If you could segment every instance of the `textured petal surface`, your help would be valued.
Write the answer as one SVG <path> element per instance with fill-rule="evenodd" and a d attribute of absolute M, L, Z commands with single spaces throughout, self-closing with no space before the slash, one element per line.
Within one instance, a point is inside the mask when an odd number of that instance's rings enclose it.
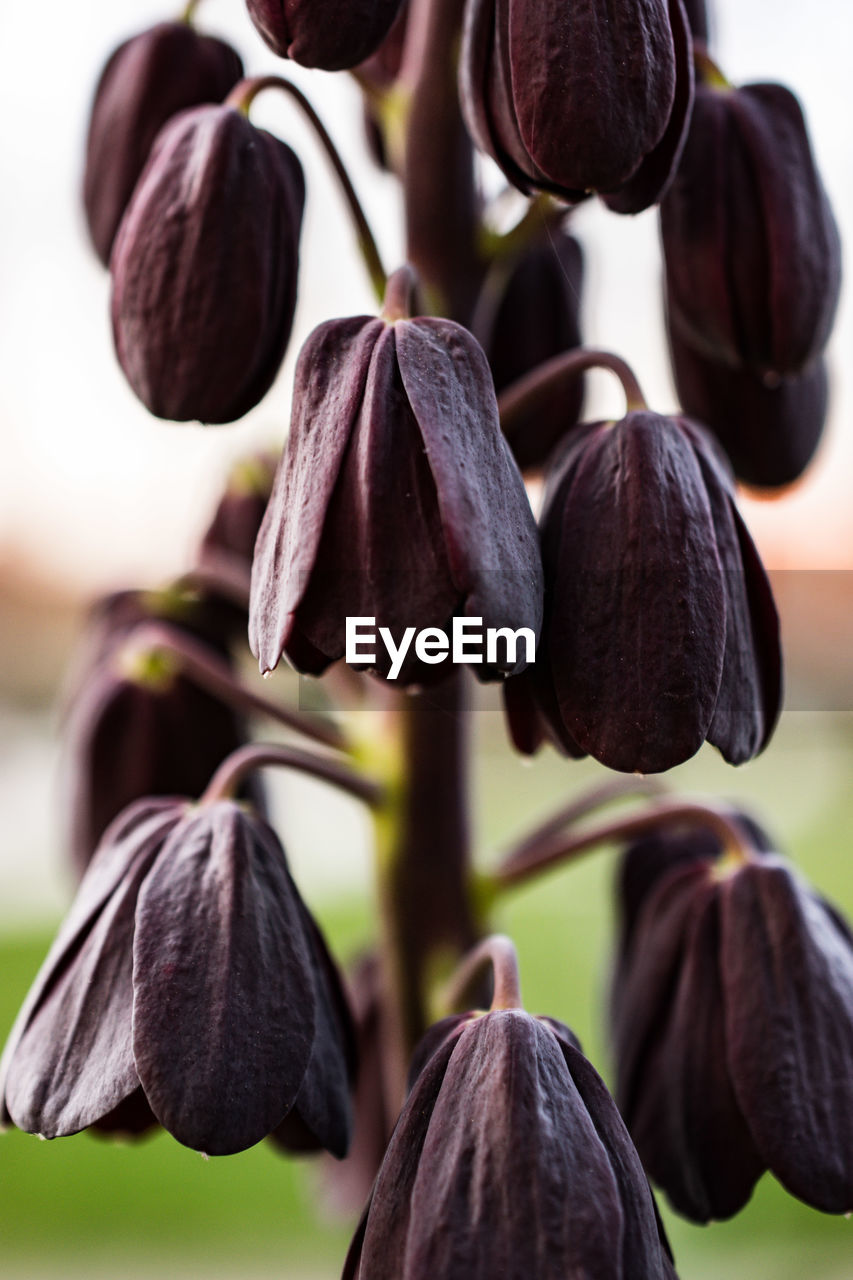
<path fill-rule="evenodd" d="M 256 546 L 252 577 L 249 632 L 250 644 L 263 672 L 274 670 L 292 637 L 295 612 L 308 587 L 322 537 L 326 515 L 352 429 L 361 408 L 373 349 L 384 327 L 382 322 L 368 316 L 324 323 L 311 334 L 300 353 L 295 376 L 291 427 Z M 318 672 L 330 661 L 319 656 Z"/>
<path fill-rule="evenodd" d="M 134 945 L 133 978 L 133 1049 L 140 1080 L 157 1118 L 181 1143 L 212 1154 L 229 1154 L 257 1143 L 279 1124 L 296 1099 L 310 1058 L 316 1027 L 316 1000 L 311 962 L 296 890 L 287 870 L 283 852 L 271 828 L 224 800 L 190 814 L 167 842 L 139 897 Z"/>
<path fill-rule="evenodd" d="M 337 659 L 344 656 L 346 617 L 375 617 L 377 627 L 388 627 L 398 646 L 407 627 L 445 626 L 464 598 L 449 562 L 438 495 L 419 427 L 403 386 L 397 361 L 396 336 L 400 327 L 386 326 L 374 345 L 363 400 L 329 505 L 311 580 L 296 616 L 300 635 L 319 651 Z M 417 663 L 412 649 L 398 678 L 404 683 L 421 680 L 437 669 Z M 386 676 L 392 662 L 383 643 L 377 641 L 375 662 L 364 664 Z"/>
<path fill-rule="evenodd" d="M 274 52 L 309 67 L 332 71 L 352 68 L 375 52 L 388 32 L 400 8 L 401 0 L 275 0 L 247 0 L 248 11 L 257 29 Z"/>
<path fill-rule="evenodd" d="M 635 173 L 615 192 L 604 197 L 606 205 L 613 211 L 625 214 L 635 214 L 658 203 L 664 196 L 677 171 L 687 136 L 694 97 L 693 43 L 688 19 L 681 0 L 669 0 L 668 9 L 674 44 L 676 75 L 675 94 L 667 126 L 659 142 L 644 158 Z"/>
<path fill-rule="evenodd" d="M 206 105 L 174 117 L 160 133 L 119 230 L 112 259 L 112 321 L 117 357 L 134 391 L 153 414 L 166 419 L 218 423 L 235 421 L 260 401 L 276 376 L 289 338 L 295 304 L 299 238 L 304 200 L 304 180 L 297 156 L 280 140 L 250 124 L 240 110 Z"/>
<path fill-rule="evenodd" d="M 139 1085 L 131 1048 L 131 980 L 134 915 L 139 888 L 171 831 L 182 818 L 185 804 L 178 801 L 142 801 L 121 815 L 111 827 L 80 886 L 75 902 L 53 945 L 14 1026 L 0 1065 L 0 1090 L 5 1115 L 19 1127 L 49 1138 L 75 1133 L 112 1112 Z"/>
<path fill-rule="evenodd" d="M 623 1280 L 663 1280 L 671 1274 L 669 1248 L 640 1159 L 614 1102 L 600 1077 L 579 1049 L 559 1036 L 572 1081 L 591 1119 L 598 1137 L 605 1149 L 619 1190 L 623 1219 L 622 1269 L 619 1273 Z"/>
<path fill-rule="evenodd" d="M 359 1228 L 348 1258 L 344 1275 L 365 1280 L 399 1280 L 403 1277 L 407 1235 L 410 1221 L 412 1193 L 433 1110 L 452 1054 L 457 1042 L 455 1038 L 445 1042 L 431 1058 L 417 1080 L 400 1115 L 376 1180 L 365 1218 Z"/>
<path fill-rule="evenodd" d="M 698 1222 L 729 1218 L 744 1206 L 767 1164 L 756 1148 L 733 1091 L 726 1056 L 725 1012 L 720 977 L 719 914 L 717 896 L 709 882 L 706 893 L 698 895 L 685 928 L 684 949 L 672 1011 L 661 1046 L 658 1064 L 662 1075 L 662 1089 L 646 1093 L 660 1110 L 638 1106 L 635 1122 L 636 1143 L 652 1176 L 661 1184 L 677 1211 Z"/>
<path fill-rule="evenodd" d="M 413 1185 L 409 1229 L 402 1275 L 405 1280 L 426 1280 L 439 1275 L 445 1280 L 490 1280 L 498 1274 L 509 1280 L 563 1280 L 567 1275 L 621 1278 L 624 1223 L 618 1187 L 607 1152 L 574 1085 L 558 1041 L 551 1031 L 520 1011 L 491 1013 L 467 1027 L 457 1042 L 434 1109 Z"/>
<path fill-rule="evenodd" d="M 666 770 L 695 754 L 704 740 L 713 717 L 722 671 L 725 642 L 725 591 L 708 497 L 694 449 L 675 421 L 642 412 L 584 434 L 562 463 L 570 479 L 556 486 L 542 518 L 543 554 L 549 591 L 545 647 L 562 721 L 578 745 L 612 769 L 646 772 Z"/>
<path fill-rule="evenodd" d="M 659 1108 L 659 1096 L 666 1093 L 659 1061 L 684 956 L 686 930 L 697 900 L 707 892 L 707 870 L 703 864 L 674 865 L 643 898 L 630 939 L 620 954 L 611 988 L 611 1026 L 617 1073 L 616 1100 L 636 1143 L 638 1139 L 637 1115 L 641 1107 Z"/>
<path fill-rule="evenodd" d="M 471 617 L 482 617 L 486 627 L 531 628 L 538 638 L 542 615 L 542 568 L 535 522 L 521 477 L 500 430 L 491 374 L 484 353 L 468 331 L 449 321 L 427 318 L 399 324 L 396 328 L 397 351 L 402 381 L 417 422 L 436 487 L 447 553 L 454 580 L 465 597 L 464 611 Z M 498 664 L 501 671 L 521 671 L 525 665 L 522 646 L 515 664 Z M 495 675 L 484 668 L 475 668 L 478 674 Z"/>
<path fill-rule="evenodd" d="M 220 103 L 244 73 L 239 55 L 225 42 L 200 34 L 187 22 L 160 23 L 121 44 L 110 57 L 96 89 L 88 131 L 84 183 L 84 205 L 93 244 L 103 264 L 108 265 L 115 234 L 160 128 L 175 114 L 200 103 Z"/>
<path fill-rule="evenodd" d="M 782 85 L 758 84 L 746 86 L 732 98 L 742 136 L 755 159 L 759 193 L 767 231 L 770 335 L 767 365 L 779 374 L 802 371 L 822 350 L 830 334 L 838 302 L 841 279 L 841 250 L 837 228 L 812 154 L 804 115 L 796 97 Z"/>
<path fill-rule="evenodd" d="M 307 909 L 300 903 L 303 925 L 308 945 L 315 987 L 316 1025 L 310 1060 L 293 1108 L 271 1136 L 282 1146 L 293 1151 L 306 1151 L 324 1148 L 340 1159 L 346 1155 L 350 1144 L 353 1122 L 350 1094 L 350 1078 L 355 1075 L 355 1031 L 337 968 L 327 949 L 321 933 Z"/>
<path fill-rule="evenodd" d="M 694 424 L 684 423 L 694 443 L 709 497 L 726 595 L 726 646 L 718 699 L 708 737 L 730 764 L 740 764 L 754 757 L 767 743 L 777 718 L 781 699 L 779 683 L 781 664 L 778 642 L 774 645 L 763 622 L 763 613 L 756 610 L 751 595 L 757 587 L 756 574 L 763 578 L 760 595 L 775 613 L 768 584 L 754 548 L 749 558 L 749 573 L 745 567 L 741 552 L 744 542 L 753 547 L 733 502 L 730 482 L 701 432 Z M 774 671 L 777 685 L 773 689 Z"/>
<path fill-rule="evenodd" d="M 698 87 L 689 134 L 677 176 L 661 208 L 661 222 L 671 314 L 680 333 L 696 351 L 714 360 L 760 373 L 795 374 L 804 370 L 820 353 L 832 327 L 840 282 L 840 253 L 836 227 L 812 156 L 802 112 L 794 96 L 780 86 L 758 85 L 724 91 L 705 86 Z"/>
<path fill-rule="evenodd" d="M 675 56 L 666 0 L 624 0 L 618 7 L 596 0 L 568 6 L 560 0 L 498 0 L 499 21 L 507 23 L 513 98 L 521 135 L 532 159 L 551 181 L 569 189 L 611 191 L 625 182 L 664 135 L 675 93 Z"/>
<path fill-rule="evenodd" d="M 725 882 L 721 889 L 722 963 L 728 1065 L 738 1100 L 763 1160 L 791 1193 L 824 1212 L 849 1213 L 853 1207 L 853 951 L 849 934 L 780 859 L 751 864 Z"/>

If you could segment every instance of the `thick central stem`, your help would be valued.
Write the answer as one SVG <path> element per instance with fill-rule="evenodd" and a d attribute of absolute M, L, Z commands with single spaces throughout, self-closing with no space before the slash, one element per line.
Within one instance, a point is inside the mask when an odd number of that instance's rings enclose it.
<path fill-rule="evenodd" d="M 403 696 L 401 743 L 404 771 L 395 843 L 387 871 L 386 894 L 404 1051 L 408 1054 L 428 1025 L 427 994 L 430 978 L 451 967 L 476 940 L 477 932 L 470 893 L 469 754 L 468 717 L 463 673 L 459 670 L 452 678 L 418 696 Z"/>
<path fill-rule="evenodd" d="M 404 170 L 407 258 L 414 264 L 423 283 L 431 311 L 468 324 L 482 273 L 477 254 L 479 227 L 479 201 L 475 180 L 473 149 L 462 118 L 457 85 L 457 56 L 461 35 L 463 0 L 411 0 L 401 80 L 409 100 Z"/>
<path fill-rule="evenodd" d="M 384 850 L 380 858 L 382 904 L 385 921 L 387 977 L 392 1003 L 388 1031 L 396 1059 L 393 1074 L 402 1081 L 412 1048 L 428 1025 L 430 978 L 442 976 L 477 939 L 470 870 L 468 713 L 463 672 L 457 670 L 453 677 L 418 696 L 400 695 L 398 705 L 400 761 L 393 811 L 379 837 Z M 412 0 L 401 79 L 408 101 L 404 174 L 407 256 L 416 269 L 431 311 L 469 324 L 481 269 L 477 256 L 479 210 L 474 178 L 473 149 L 462 122 L 457 89 L 457 57 L 463 10 L 462 0 Z"/>

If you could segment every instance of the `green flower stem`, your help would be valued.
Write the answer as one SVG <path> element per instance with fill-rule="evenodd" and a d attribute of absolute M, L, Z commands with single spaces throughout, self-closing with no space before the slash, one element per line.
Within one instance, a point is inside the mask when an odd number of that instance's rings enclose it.
<path fill-rule="evenodd" d="M 486 227 L 481 228 L 478 245 L 480 257 L 488 261 L 494 261 L 513 258 L 533 241 L 541 237 L 548 229 L 557 229 L 567 216 L 566 208 L 546 193 L 540 193 L 530 199 L 522 217 L 508 232 L 500 233 Z"/>
<path fill-rule="evenodd" d="M 403 168 L 407 247 L 407 256 L 417 269 L 431 311 L 468 324 L 482 273 L 478 252 L 480 201 L 475 180 L 473 147 L 462 120 L 457 83 L 457 61 L 464 5 L 462 0 L 410 0 L 406 42 L 397 90 L 406 105 Z"/>
<path fill-rule="evenodd" d="M 533 829 L 504 856 L 507 861 L 523 860 L 530 852 L 560 834 L 567 827 L 590 815 L 598 809 L 624 799 L 640 797 L 653 797 L 665 795 L 667 790 L 664 784 L 653 778 L 631 776 L 611 779 L 574 798 L 554 814 Z"/>
<path fill-rule="evenodd" d="M 386 274 L 376 242 L 345 165 L 331 137 L 308 99 L 296 85 L 281 76 L 268 75 L 243 79 L 229 94 L 226 103 L 248 116 L 251 105 L 260 92 L 270 88 L 276 88 L 288 94 L 295 102 L 311 126 L 330 162 L 340 185 L 355 229 L 358 247 L 377 298 L 381 303 L 385 291 Z"/>
<path fill-rule="evenodd" d="M 392 323 L 398 320 L 411 318 L 417 285 L 417 277 L 412 267 L 407 264 L 393 272 L 388 279 L 381 315 L 387 322 Z"/>
<path fill-rule="evenodd" d="M 528 846 L 512 853 L 489 878 L 496 892 L 525 883 L 552 868 L 571 861 L 582 854 L 601 845 L 626 842 L 667 827 L 710 830 L 718 836 L 722 845 L 722 857 L 730 863 L 743 863 L 753 856 L 755 849 L 748 832 L 734 811 L 726 806 L 681 799 L 665 799 L 654 803 L 640 813 L 612 821 L 579 833 L 548 835 L 537 845 Z"/>
<path fill-rule="evenodd" d="M 381 808 L 385 795 L 380 784 L 364 776 L 336 759 L 317 755 L 290 746 L 254 743 L 240 748 L 225 759 L 214 775 L 200 800 L 202 805 L 234 797 L 248 774 L 260 768 L 269 766 L 284 767 L 313 776 L 355 797 L 373 808 Z"/>
<path fill-rule="evenodd" d="M 462 1006 L 473 985 L 487 967 L 491 966 L 493 974 L 493 995 L 491 1003 L 491 1011 L 523 1008 L 521 996 L 518 958 L 515 946 L 509 937 L 495 934 L 486 938 L 464 957 L 459 967 L 444 990 L 442 1002 L 449 1013 Z"/>
<path fill-rule="evenodd" d="M 697 82 L 703 86 L 723 92 L 731 91 L 734 87 L 725 75 L 717 63 L 713 60 L 704 44 L 700 42 L 694 42 L 694 60 Z"/>
<path fill-rule="evenodd" d="M 457 671 L 452 677 L 418 695 L 400 694 L 395 717 L 396 737 L 388 746 L 389 769 L 382 773 L 388 804 L 376 813 L 379 892 L 385 937 L 386 987 L 389 992 L 388 1033 L 392 1059 L 387 1076 L 404 1085 L 410 1053 L 431 1021 L 430 992 L 476 941 L 479 933 L 473 902 L 470 869 L 468 712 L 463 671 Z"/>
<path fill-rule="evenodd" d="M 189 25 L 193 24 L 196 11 L 202 0 L 188 0 L 178 20 Z"/>
<path fill-rule="evenodd" d="M 163 654 L 169 658 L 172 665 L 195 684 L 232 707 L 247 714 L 263 715 L 308 738 L 325 746 L 340 750 L 347 749 L 347 740 L 334 724 L 320 718 L 292 710 L 272 701 L 248 688 L 237 678 L 228 663 L 213 655 L 207 645 L 196 641 L 182 630 L 160 622 L 142 623 L 134 630 L 122 650 L 129 660 L 135 655 Z"/>
<path fill-rule="evenodd" d="M 502 427 L 507 438 L 511 443 L 514 433 L 522 427 L 539 405 L 573 383 L 579 375 L 590 369 L 599 368 L 610 370 L 619 378 L 625 393 L 627 411 L 647 410 L 648 406 L 636 377 L 628 364 L 618 356 L 605 351 L 588 348 L 577 348 L 547 360 L 509 386 L 497 397 Z"/>
<path fill-rule="evenodd" d="M 383 963 L 385 967 L 385 1042 L 389 1047 L 385 1078 L 396 1083 L 396 1096 L 388 1099 L 390 1108 L 402 1102 L 410 1052 L 429 1023 L 431 991 L 479 936 L 470 864 L 468 715 L 464 672 L 458 671 L 450 678 L 419 695 L 394 694 L 394 734 L 386 743 L 386 806 L 376 811 L 379 896 L 383 925 Z M 429 310 L 468 325 L 482 272 L 478 256 L 479 201 L 475 184 L 473 148 L 462 121 L 457 88 L 457 60 L 464 0 L 411 0 L 402 70 L 394 93 L 406 110 L 400 129 L 407 240 L 406 257 L 415 269 Z"/>

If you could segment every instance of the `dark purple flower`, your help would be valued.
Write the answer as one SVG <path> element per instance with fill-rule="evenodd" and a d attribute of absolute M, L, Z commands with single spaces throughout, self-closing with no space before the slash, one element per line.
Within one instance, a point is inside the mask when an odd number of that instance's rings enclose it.
<path fill-rule="evenodd" d="M 200 34 L 187 22 L 163 22 L 122 43 L 111 55 L 97 87 L 89 125 L 84 182 L 84 204 L 92 242 L 101 261 L 107 266 L 117 229 L 159 131 L 171 117 L 188 108 L 205 103 L 220 103 L 241 77 L 243 72 L 240 56 L 225 42 Z"/>
<path fill-rule="evenodd" d="M 552 357 L 581 345 L 579 317 L 583 276 L 583 253 L 576 238 L 556 226 L 545 237 L 528 246 L 507 261 L 499 260 L 486 278 L 472 326 L 488 358 L 498 392 Z M 516 424 L 509 442 L 521 470 L 543 466 L 556 443 L 580 418 L 584 392 L 583 379 L 577 378 L 569 390 L 538 404 L 523 422 Z"/>
<path fill-rule="evenodd" d="M 823 350 L 834 320 L 840 285 L 840 247 L 837 229 L 811 150 L 803 112 L 795 96 L 781 85 L 759 84 L 739 88 L 704 83 L 698 87 L 689 133 L 676 177 L 660 210 L 671 321 L 685 341 L 705 357 L 762 374 L 793 375 L 804 371 Z"/>
<path fill-rule="evenodd" d="M 227 479 L 226 486 L 200 545 L 199 559 L 203 562 L 208 554 L 232 557 L 250 571 L 256 539 L 271 492 L 278 458 L 272 453 L 258 453 L 241 459 L 232 467 Z"/>
<path fill-rule="evenodd" d="M 681 0 L 624 0 L 618 7 L 598 0 L 582 5 L 566 5 L 563 0 L 470 0 L 467 6 L 461 66 L 461 93 L 468 126 L 477 144 L 497 162 L 508 179 L 525 192 L 546 191 L 574 203 L 594 191 L 605 195 L 611 208 L 633 214 L 657 202 L 671 180 L 686 132 L 693 92 L 692 41 Z"/>
<path fill-rule="evenodd" d="M 147 651 L 134 642 L 134 632 L 152 619 L 165 619 L 192 640 L 202 639 L 211 657 L 222 663 L 231 661 L 216 637 L 222 618 L 215 614 L 216 632 L 205 624 L 212 616 L 209 606 L 176 593 L 125 592 L 105 599 L 94 611 L 65 710 L 65 744 L 64 811 L 70 857 L 79 875 L 85 870 L 106 828 L 129 803 L 142 797 L 181 794 L 199 796 L 220 761 L 246 741 L 245 725 L 232 709 L 181 673 L 179 662 L 160 649 Z M 262 793 L 253 779 L 248 793 L 258 799 Z"/>
<path fill-rule="evenodd" d="M 629 772 L 662 772 L 691 757 L 707 738 L 730 763 L 743 763 L 763 749 L 775 725 L 781 698 L 781 664 L 777 616 L 764 570 L 734 503 L 730 476 L 710 437 L 691 421 L 636 411 L 617 422 L 576 427 L 550 470 L 540 525 L 546 580 L 546 613 L 537 663 L 508 694 L 511 727 L 519 750 L 534 750 L 544 732 L 572 755 L 590 754 L 611 768 Z"/>
<path fill-rule="evenodd" d="M 783 378 L 765 378 L 748 368 L 737 368 L 706 356 L 692 348 L 670 324 L 669 337 L 673 371 L 683 411 L 711 430 L 723 447 L 740 482 L 759 488 L 776 488 L 795 483 L 809 465 L 821 441 L 828 409 L 828 379 L 825 361 L 821 356 L 803 373 Z"/>
<path fill-rule="evenodd" d="M 2 1117 L 46 1138 L 68 1135 L 91 1126 L 140 1129 L 144 1120 L 157 1120 L 182 1143 L 210 1154 L 230 1154 L 255 1144 L 289 1119 L 342 1155 L 349 1135 L 346 1048 L 351 1036 L 345 1008 L 330 980 L 328 955 L 291 879 L 280 843 L 268 825 L 233 801 L 220 801 L 196 807 L 179 799 L 145 799 L 128 808 L 108 830 L 13 1029 L 0 1066 Z"/>
<path fill-rule="evenodd" d="M 595 1276 L 597 1280 L 669 1280 L 675 1275 L 645 1175 L 611 1097 L 565 1026 L 513 1009 L 451 1019 L 432 1031 L 418 1057 L 421 1068 L 392 1137 L 344 1270 L 345 1280 L 467 1280 L 500 1276 L 504 1280 L 564 1280 L 568 1276 Z"/>
<path fill-rule="evenodd" d="M 271 0 L 247 0 L 249 15 L 268 46 L 280 56 L 289 58 L 304 66 L 333 71 L 352 68 L 375 52 L 386 36 L 400 8 L 401 0 Z"/>
<path fill-rule="evenodd" d="M 446 628 L 455 614 L 481 618 L 486 628 L 529 628 L 537 637 L 541 618 L 541 567 L 534 520 L 520 475 L 500 431 L 491 373 L 481 348 L 467 330 L 447 319 L 419 318 L 388 323 L 368 316 L 322 324 L 308 339 L 297 364 L 291 428 L 255 552 L 250 613 L 250 643 L 264 673 L 275 668 L 283 653 L 298 670 L 317 674 L 344 655 L 346 617 L 373 617 L 399 640 L 405 628 Z M 496 665 L 474 668 L 482 678 L 496 678 L 525 664 L 523 645 L 517 655 L 499 653 Z M 403 684 L 433 678 L 441 668 L 407 660 L 399 677 Z M 376 644 L 376 669 L 386 673 L 381 646 Z"/>
<path fill-rule="evenodd" d="M 135 393 L 155 416 L 177 421 L 230 422 L 243 416 L 261 400 L 277 374 L 290 335 L 296 298 L 299 238 L 304 200 L 304 177 L 297 157 L 282 141 L 253 126 L 241 111 L 228 105 L 198 107 L 173 118 L 159 134 L 119 230 L 111 262 L 113 332 L 118 359 Z"/>
<path fill-rule="evenodd" d="M 650 1176 L 661 1185 L 677 1210 L 695 1221 L 726 1218 L 741 1210 L 761 1174 L 769 1169 L 792 1194 L 824 1212 L 847 1213 L 853 1208 L 853 941 L 846 923 L 774 852 L 761 831 L 754 854 L 746 861 L 720 860 L 721 846 L 714 836 L 672 831 L 642 841 L 626 853 L 621 878 L 622 936 L 613 989 L 613 1026 L 618 1072 L 617 1101 Z"/>

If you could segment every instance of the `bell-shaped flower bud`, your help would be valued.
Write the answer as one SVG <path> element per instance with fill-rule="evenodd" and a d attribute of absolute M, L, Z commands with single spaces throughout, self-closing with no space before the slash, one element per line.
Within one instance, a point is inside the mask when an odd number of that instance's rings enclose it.
<path fill-rule="evenodd" d="M 618 212 L 635 213 L 658 202 L 670 181 L 683 143 L 693 95 L 692 43 L 682 0 L 628 0 L 615 7 L 601 0 L 582 5 L 567 5 L 561 0 L 468 0 L 461 63 L 462 102 L 470 132 L 479 146 L 496 161 L 508 179 L 525 192 L 546 191 L 573 203 L 596 191 Z"/>
<path fill-rule="evenodd" d="M 253 126 L 239 108 L 226 105 L 194 108 L 172 119 L 158 136 L 120 228 L 111 261 L 113 332 L 118 359 L 135 393 L 155 416 L 176 421 L 232 422 L 259 403 L 276 376 L 290 336 L 296 297 L 299 239 L 304 201 L 304 177 L 297 157 L 282 141 Z"/>
<path fill-rule="evenodd" d="M 802 110 L 795 96 L 781 85 L 759 84 L 739 88 L 706 82 L 698 87 L 689 133 L 676 178 L 660 210 L 670 315 L 682 338 L 705 357 L 762 374 L 791 375 L 802 372 L 822 353 L 832 326 L 840 291 L 840 245 L 836 225 L 813 156 Z"/>
<path fill-rule="evenodd" d="M 825 361 L 819 356 L 805 372 L 783 378 L 765 378 L 748 368 L 739 368 L 710 358 L 695 350 L 671 326 L 669 336 L 673 373 L 683 411 L 712 431 L 724 449 L 739 482 L 758 488 L 779 488 L 796 482 L 807 468 L 821 441 L 828 410 L 828 379 Z"/>
<path fill-rule="evenodd" d="M 547 238 L 528 246 L 507 262 L 499 261 L 486 278 L 472 326 L 483 347 L 491 366 L 497 393 L 551 357 L 581 345 L 579 316 L 583 275 L 583 255 L 578 241 L 569 233 L 555 227 Z M 521 470 L 542 467 L 558 441 L 580 418 L 584 393 L 583 380 L 579 378 L 570 387 L 544 403 L 539 402 L 525 420 L 516 424 L 509 442 Z"/>
<path fill-rule="evenodd" d="M 707 738 L 730 763 L 742 763 L 762 751 L 775 725 L 781 698 L 781 663 L 777 616 L 764 569 L 734 503 L 731 479 L 711 437 L 691 421 L 634 410 L 619 422 L 577 427 L 551 468 L 540 525 L 546 580 L 546 612 L 539 658 L 510 697 L 510 726 L 520 750 L 535 749 L 544 732 L 572 755 L 590 754 L 612 769 L 644 773 L 666 771 L 692 756 Z"/>
<path fill-rule="evenodd" d="M 421 1068 L 394 1132 L 345 1267 L 345 1280 L 466 1280 L 473 1275 L 504 1277 L 508 1280 L 563 1280 L 568 1276 L 595 1276 L 597 1280 L 672 1280 L 675 1274 L 642 1166 L 611 1098 L 567 1027 L 514 1008 L 447 1020 L 434 1029 L 417 1055 Z"/>
<path fill-rule="evenodd" d="M 92 242 L 101 261 L 108 266 L 116 232 L 156 137 L 163 125 L 177 113 L 204 103 L 220 103 L 243 75 L 242 61 L 234 49 L 220 40 L 200 34 L 187 22 L 169 22 L 156 25 L 118 46 L 107 63 L 96 90 L 88 131 L 83 195 L 86 215 Z"/>
<path fill-rule="evenodd" d="M 297 362 L 291 428 L 257 544 L 250 607 L 250 643 L 264 673 L 274 669 L 283 653 L 298 670 L 317 675 L 346 654 L 346 618 L 375 618 L 376 629 L 386 627 L 398 649 L 405 635 L 429 628 L 446 630 L 455 614 L 481 619 L 485 629 L 539 632 L 542 604 L 542 571 L 534 521 L 522 480 L 500 429 L 491 374 L 483 352 L 469 331 L 448 320 L 427 318 L 394 321 L 361 317 L 322 324 L 308 339 Z M 493 679 L 526 666 L 525 645 L 496 645 L 495 661 L 474 668 L 480 678 Z M 405 685 L 435 678 L 441 669 L 418 658 L 410 650 L 393 677 Z M 364 666 L 389 675 L 391 658 L 379 642 Z"/>
<path fill-rule="evenodd" d="M 249 571 L 253 556 L 255 543 L 271 492 L 277 460 L 273 453 L 259 453 L 239 460 L 231 469 L 225 487 L 212 519 L 201 541 L 198 557 L 203 563 L 208 555 L 222 555 L 235 559 Z"/>
<path fill-rule="evenodd" d="M 291 879 L 281 844 L 266 823 L 234 801 L 141 800 L 124 812 L 108 830 L 15 1025 L 0 1064 L 0 1099 L 4 1119 L 49 1139 L 93 1126 L 126 1128 L 121 1110 L 146 1111 L 184 1144 L 212 1155 L 245 1150 L 281 1126 L 296 1108 L 298 1122 L 342 1154 L 349 1131 L 345 1044 L 351 1037 L 346 1010 L 328 976 L 326 951 Z"/>
<path fill-rule="evenodd" d="M 376 51 L 386 36 L 400 8 L 401 0 L 319 0 L 247 0 L 248 12 L 255 26 L 269 47 L 279 56 L 289 58 L 303 66 L 332 71 L 353 68 Z"/>
<path fill-rule="evenodd" d="M 65 709 L 65 815 L 68 849 L 77 872 L 82 875 L 108 825 L 129 803 L 142 797 L 184 794 L 198 797 L 221 760 L 246 741 L 243 718 L 180 671 L 180 664 L 162 651 L 138 647 L 133 633 L 153 619 L 165 619 L 195 640 L 207 609 L 183 597 L 161 598 L 141 592 L 126 592 L 109 598 L 95 609 Z M 205 646 L 219 663 L 229 662 L 227 654 L 203 628 Z M 261 795 L 256 782 L 250 779 L 251 795 Z"/>
<path fill-rule="evenodd" d="M 622 933 L 613 989 L 612 1017 L 618 1076 L 617 1101 L 650 1176 L 662 1187 L 678 1211 L 697 1222 L 730 1217 L 744 1207 L 758 1178 L 769 1169 L 792 1194 L 824 1212 L 849 1213 L 853 1207 L 853 940 L 845 922 L 770 848 L 768 839 L 753 827 L 754 847 L 746 858 L 723 857 L 718 837 L 673 829 L 640 842 L 625 854 L 620 882 Z"/>

